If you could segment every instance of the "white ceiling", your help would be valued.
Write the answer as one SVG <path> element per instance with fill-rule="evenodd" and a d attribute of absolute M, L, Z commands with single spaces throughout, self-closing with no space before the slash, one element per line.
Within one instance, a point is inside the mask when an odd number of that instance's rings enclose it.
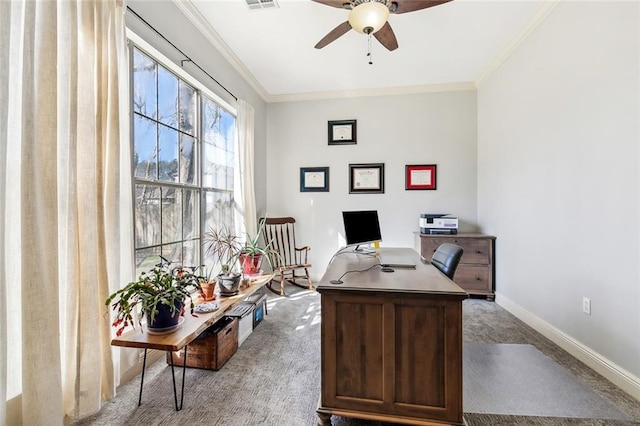
<path fill-rule="evenodd" d="M 556 2 L 503 0 L 457 0 L 431 8 L 388 17 L 400 47 L 390 53 L 372 37 L 372 65 L 367 64 L 367 36 L 351 31 L 319 51 L 313 47 L 325 34 L 347 19 L 348 11 L 316 3 L 310 0 L 278 0 L 279 8 L 250 10 L 244 0 L 173 0 L 190 18 L 252 84 L 265 99 L 301 98 L 340 93 L 388 90 L 417 91 L 435 87 L 465 85 L 472 87 L 480 80 L 541 21 Z"/>

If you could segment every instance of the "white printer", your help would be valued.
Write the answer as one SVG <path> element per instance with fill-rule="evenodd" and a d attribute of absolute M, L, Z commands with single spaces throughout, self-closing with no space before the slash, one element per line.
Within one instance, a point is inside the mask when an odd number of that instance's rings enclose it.
<path fill-rule="evenodd" d="M 420 229 L 420 233 L 425 234 L 457 234 L 458 228 L 458 219 L 448 214 L 421 214 L 419 223 Z"/>

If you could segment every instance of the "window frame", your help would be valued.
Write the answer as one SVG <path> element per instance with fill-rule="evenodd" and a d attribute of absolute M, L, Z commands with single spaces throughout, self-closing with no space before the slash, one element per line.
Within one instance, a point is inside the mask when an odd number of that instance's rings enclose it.
<path fill-rule="evenodd" d="M 163 241 L 161 235 L 159 244 L 152 244 L 138 247 L 136 243 L 136 188 L 141 184 L 156 186 L 163 189 L 168 188 L 181 189 L 197 191 L 198 195 L 197 218 L 197 229 L 192 238 L 185 239 L 183 234 L 179 242 L 184 244 L 190 241 L 198 241 L 199 247 L 196 251 L 199 264 L 205 264 L 205 257 L 203 251 L 202 236 L 206 231 L 206 213 L 205 193 L 220 193 L 229 194 L 232 205 L 236 204 L 235 196 L 240 182 L 234 180 L 233 185 L 230 189 L 222 189 L 210 186 L 204 186 L 203 177 L 203 147 L 204 143 L 203 114 L 205 97 L 232 116 L 234 121 L 233 155 L 237 158 L 234 162 L 234 169 L 237 165 L 238 147 L 237 109 L 227 102 L 190 74 L 185 71 L 166 56 L 128 28 L 127 30 L 127 47 L 129 55 L 129 81 L 130 95 L 128 99 L 128 105 L 130 109 L 130 148 L 132 187 L 133 227 L 132 231 L 134 236 L 134 266 L 138 268 L 136 259 L 140 250 L 158 250 L 162 253 L 162 247 L 167 246 Z M 192 135 L 194 142 L 195 179 L 193 183 L 185 183 L 137 177 L 135 164 L 133 160 L 135 152 L 135 140 L 134 135 L 136 114 L 145 117 L 145 115 L 137 113 L 133 105 L 134 87 L 134 48 L 148 56 L 159 65 L 193 88 L 195 92 L 194 123 Z M 230 227 L 237 229 L 238 223 L 229 223 Z M 156 117 L 153 121 L 161 123 L 160 117 Z M 162 228 L 162 213 L 159 218 Z M 182 212 L 181 223 L 183 223 L 184 212 Z"/>

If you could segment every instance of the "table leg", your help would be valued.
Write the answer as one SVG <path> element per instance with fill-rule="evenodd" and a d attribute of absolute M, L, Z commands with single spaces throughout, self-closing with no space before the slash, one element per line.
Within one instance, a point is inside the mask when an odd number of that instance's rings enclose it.
<path fill-rule="evenodd" d="M 174 400 L 176 409 L 176 411 L 180 411 L 183 407 L 184 391 L 185 379 L 186 367 L 187 349 L 188 345 L 184 346 L 183 358 L 182 381 L 181 388 L 180 403 L 178 406 L 178 401 L 176 383 L 175 378 L 173 356 L 173 351 L 169 351 L 170 356 L 170 360 L 172 375 L 174 396 Z"/>
<path fill-rule="evenodd" d="M 318 420 L 318 426 L 330 426 L 332 425 L 331 420 L 332 415 L 330 414 L 317 412 Z"/>
<path fill-rule="evenodd" d="M 140 386 L 138 406 L 140 406 L 141 405 L 142 393 L 144 381 L 144 377 L 146 364 L 147 354 L 147 350 L 145 347 L 144 352 L 144 354 L 142 370 Z"/>

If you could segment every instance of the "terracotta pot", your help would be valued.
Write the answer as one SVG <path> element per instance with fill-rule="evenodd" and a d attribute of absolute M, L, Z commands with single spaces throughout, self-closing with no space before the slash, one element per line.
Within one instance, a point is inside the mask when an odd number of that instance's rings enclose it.
<path fill-rule="evenodd" d="M 215 299 L 215 288 L 216 282 L 214 281 L 211 281 L 207 282 L 202 282 L 201 285 L 201 295 L 204 301 L 210 301 Z"/>
<path fill-rule="evenodd" d="M 256 275 L 260 274 L 261 266 L 263 258 L 262 254 L 249 255 L 245 254 L 240 254 L 239 258 L 242 268 L 244 275 Z"/>

